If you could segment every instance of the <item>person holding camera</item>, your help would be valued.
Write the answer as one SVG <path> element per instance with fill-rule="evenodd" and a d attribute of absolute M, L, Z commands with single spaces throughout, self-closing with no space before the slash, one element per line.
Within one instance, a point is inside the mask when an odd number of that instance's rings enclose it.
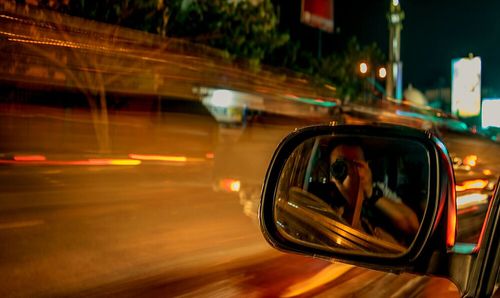
<path fill-rule="evenodd" d="M 354 144 L 341 144 L 334 147 L 330 154 L 330 181 L 335 184 L 344 199 L 343 206 L 339 210 L 346 221 L 350 223 L 353 228 L 372 234 L 383 239 L 394 238 L 382 228 L 379 227 L 377 222 L 388 221 L 382 217 L 386 217 L 394 228 L 409 238 L 415 235 L 419 227 L 419 221 L 415 212 L 403 203 L 401 199 L 384 183 L 373 181 L 372 172 L 365 158 L 364 152 L 361 146 Z"/>

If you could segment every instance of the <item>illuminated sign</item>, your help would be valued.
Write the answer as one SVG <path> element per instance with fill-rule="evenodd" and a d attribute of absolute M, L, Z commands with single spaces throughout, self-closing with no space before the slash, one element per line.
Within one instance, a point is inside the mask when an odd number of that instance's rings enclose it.
<path fill-rule="evenodd" d="M 493 99 L 484 99 L 482 103 L 482 112 L 481 110 L 482 118 L 482 126 L 483 128 L 492 127 L 499 127 L 500 129 L 500 98 L 497 98 Z"/>
<path fill-rule="evenodd" d="M 473 117 L 479 115 L 481 107 L 481 60 L 478 56 L 473 58 L 466 58 L 456 59 L 452 61 L 452 103 L 451 105 L 452 113 L 460 117 Z"/>
<path fill-rule="evenodd" d="M 313 27 L 329 32 L 333 32 L 334 24 L 334 15 L 333 0 L 302 0 L 301 21 L 306 24 Z"/>

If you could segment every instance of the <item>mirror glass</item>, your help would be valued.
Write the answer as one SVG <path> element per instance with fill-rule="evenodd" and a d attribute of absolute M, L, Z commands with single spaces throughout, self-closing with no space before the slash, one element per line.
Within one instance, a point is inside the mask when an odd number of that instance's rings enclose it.
<path fill-rule="evenodd" d="M 399 255 L 406 251 L 415 238 L 429 199 L 429 154 L 423 145 L 415 141 L 383 137 L 358 137 L 322 136 L 310 139 L 299 145 L 288 158 L 281 173 L 275 200 L 274 216 L 276 225 L 280 234 L 290 241 L 313 248 L 373 253 L 387 255 Z"/>

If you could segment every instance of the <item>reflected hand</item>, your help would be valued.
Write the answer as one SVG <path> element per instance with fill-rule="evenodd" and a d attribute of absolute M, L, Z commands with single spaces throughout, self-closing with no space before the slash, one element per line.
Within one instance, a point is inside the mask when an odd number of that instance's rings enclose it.
<path fill-rule="evenodd" d="M 372 173 L 367 162 L 365 161 L 356 161 L 356 166 L 357 164 L 360 180 L 360 185 L 364 193 L 365 197 L 365 198 L 369 198 L 372 196 L 373 186 Z"/>

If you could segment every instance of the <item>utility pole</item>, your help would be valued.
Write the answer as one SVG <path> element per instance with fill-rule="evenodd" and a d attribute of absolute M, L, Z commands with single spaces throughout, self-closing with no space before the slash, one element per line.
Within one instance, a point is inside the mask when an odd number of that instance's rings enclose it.
<path fill-rule="evenodd" d="M 403 97 L 402 74 L 402 68 L 403 66 L 400 58 L 401 40 L 401 31 L 403 27 L 402 23 L 404 19 L 405 15 L 398 0 L 391 0 L 390 9 L 387 15 L 389 28 L 389 58 L 387 70 L 386 89 L 387 98 L 393 98 L 400 102 L 401 102 Z"/>
<path fill-rule="evenodd" d="M 318 33 L 318 45 L 317 56 L 319 62 L 322 58 L 322 31 L 321 29 L 317 29 Z"/>

